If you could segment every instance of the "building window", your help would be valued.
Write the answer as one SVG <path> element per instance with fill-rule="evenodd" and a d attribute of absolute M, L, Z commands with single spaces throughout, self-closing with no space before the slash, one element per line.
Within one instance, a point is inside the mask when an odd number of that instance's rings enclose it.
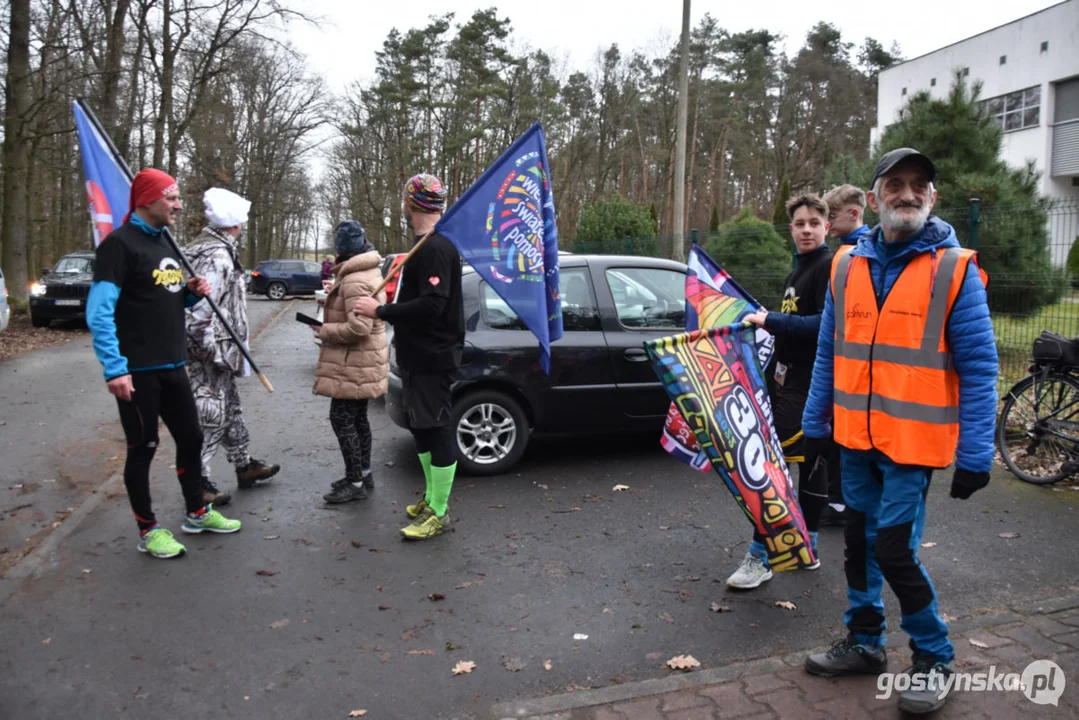
<path fill-rule="evenodd" d="M 1049 45 L 1048 41 L 1043 41 L 1041 44 L 1040 49 L 1043 53 L 1048 51 Z"/>
<path fill-rule="evenodd" d="M 907 94 L 907 89 L 905 86 L 903 89 L 902 87 L 901 94 L 902 96 L 906 96 Z"/>
<path fill-rule="evenodd" d="M 999 64 L 1001 65 L 1005 65 L 1007 60 L 1007 56 L 1006 55 L 1002 55 L 999 59 Z"/>
<path fill-rule="evenodd" d="M 1028 88 L 985 100 L 979 103 L 980 108 L 989 116 L 994 118 L 1005 132 L 1040 126 L 1040 111 L 1041 89 L 1040 85 Z"/>
<path fill-rule="evenodd" d="M 931 87 L 935 87 L 936 85 L 936 78 L 931 78 Z"/>

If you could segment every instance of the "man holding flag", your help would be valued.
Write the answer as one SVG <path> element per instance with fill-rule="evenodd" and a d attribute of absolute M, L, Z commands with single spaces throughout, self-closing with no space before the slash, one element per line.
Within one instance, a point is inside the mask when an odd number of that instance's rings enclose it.
<path fill-rule="evenodd" d="M 240 530 L 241 522 L 225 518 L 204 501 L 201 474 L 202 433 L 192 390 L 184 366 L 187 357 L 184 309 L 201 301 L 212 289 L 204 277 L 193 277 L 185 283 L 178 255 L 162 235 L 165 228 L 172 225 L 182 205 L 176 180 L 162 171 L 148 168 L 135 175 L 130 188 L 129 211 L 122 225 L 109 233 L 97 248 L 93 283 L 87 303 L 87 321 L 92 333 L 95 352 L 103 367 L 107 388 L 116 398 L 128 448 L 124 472 L 125 484 L 141 535 L 138 550 L 159 558 L 177 557 L 186 551 L 167 529 L 159 527 L 153 512 L 149 486 L 149 469 L 159 443 L 158 419 L 164 420 L 176 444 L 176 472 L 183 490 L 187 513 L 181 528 L 187 533 L 232 533 Z"/>
<path fill-rule="evenodd" d="M 451 382 L 460 364 L 465 331 L 461 285 L 461 258 L 453 243 L 434 229 L 445 209 L 447 194 L 440 180 L 433 175 L 421 174 L 410 178 L 404 187 L 403 214 L 416 243 L 422 243 L 404 268 L 394 304 L 381 304 L 373 297 L 359 298 L 354 305 L 354 312 L 365 317 L 378 318 L 395 326 L 396 362 L 401 371 L 404 402 L 426 480 L 425 494 L 418 503 L 405 507 L 412 522 L 400 531 L 407 540 L 426 540 L 441 534 L 449 523 L 448 504 L 457 464 L 453 429 L 450 425 L 452 409 Z"/>

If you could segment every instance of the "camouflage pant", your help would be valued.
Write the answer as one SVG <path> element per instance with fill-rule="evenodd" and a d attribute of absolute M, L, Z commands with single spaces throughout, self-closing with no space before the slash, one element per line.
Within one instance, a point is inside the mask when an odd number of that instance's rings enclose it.
<path fill-rule="evenodd" d="M 243 420 L 241 404 L 235 377 L 232 373 L 213 364 L 192 359 L 186 364 L 203 433 L 202 467 L 204 476 L 210 477 L 210 462 L 220 445 L 224 444 L 229 462 L 240 468 L 250 462 L 249 447 L 249 435 Z"/>

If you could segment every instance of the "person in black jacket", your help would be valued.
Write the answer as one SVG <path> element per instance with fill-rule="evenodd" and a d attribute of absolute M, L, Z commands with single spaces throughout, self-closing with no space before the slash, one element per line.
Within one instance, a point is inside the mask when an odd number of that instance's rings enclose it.
<path fill-rule="evenodd" d="M 830 279 L 831 253 L 825 242 L 829 229 L 828 207 L 816 194 L 805 194 L 790 199 L 785 207 L 791 222 L 789 227 L 798 253 L 796 268 L 786 277 L 784 294 L 779 312 L 760 311 L 744 318 L 772 332 L 775 337 L 774 372 L 771 390 L 774 423 L 788 464 L 799 463 L 799 501 L 814 550 L 822 512 L 828 500 L 828 467 L 822 462 L 817 468 L 809 468 L 805 462 L 805 442 L 801 428 L 801 420 L 811 379 L 821 318 Z M 741 565 L 727 580 L 728 586 L 738 589 L 752 589 L 772 578 L 764 538 L 755 532 L 753 541 Z M 811 569 L 819 568 L 819 560 Z"/>
<path fill-rule="evenodd" d="M 152 509 L 149 480 L 150 466 L 159 444 L 158 418 L 167 425 L 176 445 L 176 472 L 183 491 L 187 511 L 181 527 L 185 533 L 233 533 L 241 529 L 241 522 L 225 518 L 203 498 L 201 455 L 203 437 L 192 389 L 184 367 L 187 357 L 184 310 L 211 292 L 210 283 L 202 276 L 186 280 L 177 253 L 162 235 L 182 206 L 176 180 L 162 171 L 146 168 L 132 180 L 129 216 L 97 246 L 93 282 L 87 304 L 87 322 L 93 337 L 94 350 L 103 367 L 108 391 L 116 397 L 127 446 L 124 481 L 140 533 L 138 550 L 159 558 L 177 557 L 186 551 L 168 530 L 159 526 Z"/>
<path fill-rule="evenodd" d="M 402 374 L 403 402 L 425 475 L 426 493 L 417 504 L 406 506 L 406 513 L 413 521 L 400 531 L 407 540 L 426 540 L 441 534 L 449 522 L 448 503 L 456 468 L 454 431 L 450 424 L 452 409 L 451 382 L 460 364 L 465 332 L 461 283 L 461 259 L 454 245 L 434 229 L 445 208 L 446 192 L 440 180 L 432 175 L 420 174 L 406 182 L 403 202 L 405 218 L 416 242 L 424 242 L 402 269 L 394 304 L 381 304 L 372 297 L 359 298 L 354 305 L 354 313 L 368 317 L 377 317 L 393 325 L 397 364 Z"/>

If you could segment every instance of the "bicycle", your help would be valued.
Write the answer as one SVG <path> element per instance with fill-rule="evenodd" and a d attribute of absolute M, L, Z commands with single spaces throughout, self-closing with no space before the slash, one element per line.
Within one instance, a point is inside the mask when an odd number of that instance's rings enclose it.
<path fill-rule="evenodd" d="M 1028 369 L 1028 374 L 1009 390 L 999 417 L 996 436 L 998 450 L 1007 469 L 1024 482 L 1046 486 L 1079 472 L 1079 338 L 1072 340 L 1045 330 L 1033 343 L 1033 363 Z"/>

